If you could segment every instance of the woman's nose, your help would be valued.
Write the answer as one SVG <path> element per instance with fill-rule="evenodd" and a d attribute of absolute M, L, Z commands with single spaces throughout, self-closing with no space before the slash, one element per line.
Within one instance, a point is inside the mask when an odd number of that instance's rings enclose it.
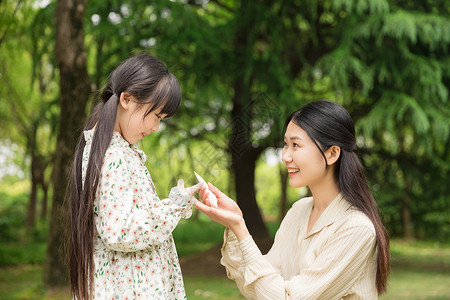
<path fill-rule="evenodd" d="M 282 154 L 282 160 L 284 163 L 288 163 L 292 161 L 292 158 L 289 150 L 287 150 L 283 149 Z"/>

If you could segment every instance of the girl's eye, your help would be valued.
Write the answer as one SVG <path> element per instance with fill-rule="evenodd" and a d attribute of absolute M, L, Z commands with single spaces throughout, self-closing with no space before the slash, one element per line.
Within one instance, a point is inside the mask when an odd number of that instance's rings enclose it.
<path fill-rule="evenodd" d="M 297 143 L 293 143 L 293 147 L 300 147 Z"/>
<path fill-rule="evenodd" d="M 158 119 L 161 120 L 162 120 L 161 116 L 159 114 L 155 114 Z"/>
<path fill-rule="evenodd" d="M 284 147 L 287 147 L 288 145 L 284 140 L 283 143 Z"/>

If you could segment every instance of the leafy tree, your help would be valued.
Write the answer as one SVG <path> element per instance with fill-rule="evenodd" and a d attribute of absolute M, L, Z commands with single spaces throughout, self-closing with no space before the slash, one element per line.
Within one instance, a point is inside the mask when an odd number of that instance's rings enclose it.
<path fill-rule="evenodd" d="M 168 129 L 175 146 L 181 143 L 191 144 L 200 139 L 209 143 L 200 154 L 193 158 L 195 163 L 210 168 L 209 179 L 214 177 L 215 169 L 228 168 L 233 176 L 231 187 L 235 189 L 236 198 L 243 210 L 250 230 L 255 237 L 268 236 L 257 206 L 254 185 L 255 162 L 265 149 L 279 145 L 283 122 L 286 116 L 306 102 L 319 98 L 331 98 L 345 105 L 354 117 L 360 134 L 358 139 L 365 166 L 382 170 L 400 155 L 412 157 L 406 161 L 431 160 L 439 164 L 439 172 L 447 172 L 448 151 L 448 109 L 441 109 L 447 101 L 448 71 L 448 10 L 443 1 L 420 3 L 378 0 L 366 1 L 316 1 L 304 2 L 258 1 L 246 2 L 217 0 L 207 2 L 191 1 L 183 2 L 161 1 L 150 3 L 139 1 L 107 4 L 97 3 L 91 12 L 92 27 L 100 30 L 92 31 L 92 45 L 98 55 L 96 65 L 106 67 L 118 57 L 139 50 L 152 52 L 173 66 L 183 85 L 186 100 L 177 117 L 183 121 L 168 122 Z M 396 205 L 386 199 L 415 203 L 425 195 L 398 197 L 406 181 L 398 176 L 386 177 L 369 168 L 369 180 L 382 186 L 398 186 L 398 193 L 383 189 L 376 192 L 383 210 Z M 407 219 L 409 204 L 395 210 L 397 215 L 403 210 L 403 219 Z M 413 220 L 438 218 L 418 214 Z M 397 161 L 398 170 L 406 170 L 407 166 Z M 386 215 L 387 219 L 396 222 L 402 221 Z M 438 208 L 446 203 L 445 198 L 439 202 Z M 412 227 L 405 222 L 400 228 Z M 442 189 L 433 189 L 439 196 Z M 439 156 L 432 155 L 435 150 L 439 152 Z M 107 31 L 107 40 L 102 34 Z"/>
<path fill-rule="evenodd" d="M 48 87 L 48 82 L 43 72 L 36 72 L 36 77 L 29 76 L 33 69 L 33 48 L 32 43 L 27 34 L 32 26 L 30 21 L 35 17 L 36 13 L 28 1 L 19 1 L 15 3 L 3 2 L 6 14 L 5 18 L 7 22 L 1 31 L 1 43 L 2 49 L 0 57 L 0 68 L 2 76 L 2 87 L 0 91 L 2 96 L 5 127 L 2 126 L 2 135 L 25 148 L 25 158 L 30 159 L 31 189 L 27 211 L 26 224 L 29 229 L 33 229 L 35 224 L 38 188 L 42 188 L 43 194 L 41 213 L 41 218 L 45 218 L 47 210 L 47 203 L 49 180 L 46 170 L 51 160 L 53 143 L 52 138 L 51 124 L 54 123 L 54 112 L 51 108 L 53 104 L 51 91 Z M 11 11 L 14 7 L 13 14 L 9 14 L 8 7 Z M 9 20 L 9 16 L 14 18 Z"/>
<path fill-rule="evenodd" d="M 406 239 L 424 230 L 433 234 L 439 226 L 449 232 L 449 222 L 442 219 L 430 217 L 437 210 L 448 216 L 448 186 L 445 182 L 449 169 L 449 143 L 450 113 L 448 104 L 449 58 L 448 54 L 450 37 L 449 7 L 442 1 L 417 2 L 401 1 L 376 1 L 364 2 L 334 1 L 333 6 L 343 17 L 338 28 L 342 35 L 336 49 L 322 58 L 318 65 L 329 75 L 336 90 L 342 92 L 351 87 L 353 92 L 347 92 L 348 105 L 357 121 L 360 132 L 360 147 L 364 155 L 364 162 L 371 169 L 370 176 L 372 182 L 379 184 L 376 193 L 382 208 L 388 210 L 386 206 L 397 207 L 394 214 L 385 214 L 389 221 L 402 223 L 401 232 Z M 423 199 L 427 199 L 428 205 L 422 208 Z"/>

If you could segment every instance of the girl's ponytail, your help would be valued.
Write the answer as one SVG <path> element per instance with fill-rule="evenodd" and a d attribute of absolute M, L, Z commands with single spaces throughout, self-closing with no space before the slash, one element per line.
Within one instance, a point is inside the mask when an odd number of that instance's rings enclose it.
<path fill-rule="evenodd" d="M 339 188 L 344 198 L 361 211 L 366 214 L 373 224 L 376 232 L 377 248 L 377 265 L 376 284 L 379 295 L 383 293 L 387 290 L 387 279 L 389 272 L 389 240 L 387 232 L 381 221 L 376 203 L 372 195 L 369 190 L 362 166 L 358 157 L 353 151 L 349 152 L 343 149 L 336 169 Z"/>
<path fill-rule="evenodd" d="M 117 94 L 112 94 L 106 102 L 99 103 L 94 109 L 93 113 L 86 123 L 84 130 L 88 130 L 96 127 L 91 146 L 90 154 L 85 176 L 85 182 L 90 184 L 83 184 L 82 179 L 82 163 L 83 153 L 86 142 L 83 133 L 81 136 L 76 150 L 74 164 L 72 171 L 72 185 L 70 215 L 72 229 L 71 231 L 69 251 L 69 265 L 72 266 L 78 265 L 78 268 L 71 267 L 69 273 L 72 292 L 77 299 L 92 299 L 93 288 L 92 284 L 95 271 L 93 254 L 94 250 L 94 228 L 93 203 L 100 177 L 101 169 L 104 155 L 111 142 L 117 115 L 117 107 L 119 98 Z"/>
<path fill-rule="evenodd" d="M 376 285 L 379 294 L 385 293 L 387 285 L 387 279 L 389 272 L 389 240 L 387 232 L 381 221 L 376 203 L 372 195 L 369 190 L 362 165 L 354 151 L 356 144 L 355 131 L 353 121 L 349 113 L 340 105 L 334 102 L 326 100 L 320 100 L 307 104 L 289 116 L 285 123 L 285 129 L 291 121 L 305 130 L 311 139 L 315 142 L 317 147 L 325 158 L 324 151 L 335 145 L 341 147 L 341 155 L 336 164 L 335 173 L 335 178 L 337 182 L 341 193 L 347 201 L 364 213 L 372 222 L 376 231 L 377 249 L 377 264 Z"/>

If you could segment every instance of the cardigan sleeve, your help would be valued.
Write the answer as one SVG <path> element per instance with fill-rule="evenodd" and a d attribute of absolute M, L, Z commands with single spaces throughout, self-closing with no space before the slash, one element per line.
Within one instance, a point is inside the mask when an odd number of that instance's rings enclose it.
<path fill-rule="evenodd" d="M 181 187 L 172 188 L 167 199 L 159 200 L 157 196 L 146 177 L 148 171 L 140 178 L 126 162 L 123 151 L 114 151 L 106 153 L 101 172 L 101 176 L 96 195 L 97 199 L 94 206 L 97 233 L 107 248 L 117 251 L 135 251 L 153 247 L 158 245 L 169 238 L 182 217 L 187 217 L 191 215 L 193 201 L 185 189 Z"/>
<path fill-rule="evenodd" d="M 320 248 L 315 259 L 308 267 L 292 278 L 286 279 L 282 277 L 273 258 L 277 257 L 275 253 L 263 256 L 252 238 L 250 237 L 238 243 L 232 233 L 228 233 L 222 251 L 223 257 L 221 261 L 226 268 L 228 276 L 235 281 L 242 294 L 249 299 L 337 299 L 343 297 L 360 276 L 367 264 L 368 258 L 373 252 L 376 240 L 373 228 L 359 225 L 344 227 L 337 231 L 331 240 Z M 279 239 L 274 242 L 282 246 L 283 240 Z M 285 257 L 279 259 L 289 259 Z"/>

